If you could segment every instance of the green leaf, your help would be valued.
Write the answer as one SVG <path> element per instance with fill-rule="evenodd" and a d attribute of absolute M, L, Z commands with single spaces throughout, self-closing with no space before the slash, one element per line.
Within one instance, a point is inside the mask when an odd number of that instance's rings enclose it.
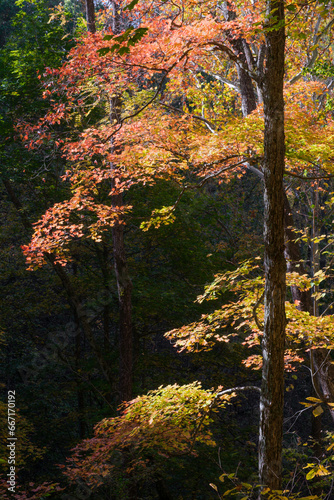
<path fill-rule="evenodd" d="M 127 47 L 121 47 L 118 51 L 119 55 L 123 55 L 127 53 L 130 53 L 130 49 Z"/>
<path fill-rule="evenodd" d="M 99 55 L 100 56 L 104 56 L 111 51 L 111 48 L 109 47 L 105 47 L 103 48 L 102 48 L 97 51 Z"/>
<path fill-rule="evenodd" d="M 128 46 L 132 45 L 132 46 L 143 38 L 144 35 L 148 32 L 148 28 L 139 28 L 135 30 L 135 32 L 130 38 L 128 42 Z"/>
<path fill-rule="evenodd" d="M 131 27 L 126 30 L 125 32 L 118 36 L 114 37 L 114 40 L 121 43 L 122 42 L 126 41 L 129 37 L 130 33 L 133 29 L 132 25 Z"/>
<path fill-rule="evenodd" d="M 139 1 L 140 0 L 133 0 L 129 3 L 131 4 L 126 5 L 123 9 L 124 11 L 127 10 L 131 11 L 136 6 Z"/>
<path fill-rule="evenodd" d="M 111 46 L 110 50 L 112 53 L 119 49 L 120 49 L 120 45 L 119 44 L 115 44 Z"/>

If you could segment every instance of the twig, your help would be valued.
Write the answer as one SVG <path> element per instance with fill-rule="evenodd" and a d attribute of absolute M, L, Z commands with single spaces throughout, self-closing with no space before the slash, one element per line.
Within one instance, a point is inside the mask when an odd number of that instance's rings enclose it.
<path fill-rule="evenodd" d="M 260 304 L 262 301 L 264 297 L 264 291 L 263 291 L 260 297 L 256 303 L 253 308 L 253 314 L 256 324 L 260 331 L 263 330 L 264 326 L 263 324 L 262 326 L 259 320 L 257 314 L 257 309 Z"/>

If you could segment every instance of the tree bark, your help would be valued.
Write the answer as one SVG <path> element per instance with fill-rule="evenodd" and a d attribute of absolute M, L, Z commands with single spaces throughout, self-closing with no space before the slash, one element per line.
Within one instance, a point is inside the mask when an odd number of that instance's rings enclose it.
<path fill-rule="evenodd" d="M 285 313 L 286 269 L 284 254 L 284 194 L 283 181 L 285 152 L 283 87 L 285 38 L 284 19 L 284 0 L 268 0 L 267 4 L 266 39 L 266 65 L 262 79 L 262 90 L 264 105 L 264 118 L 265 122 L 263 171 L 264 175 L 264 242 L 265 246 L 264 259 L 265 274 L 264 317 L 264 328 L 262 346 L 263 357 L 262 386 L 260 406 L 259 453 L 259 477 L 261 485 L 274 489 L 280 489 L 281 483 L 282 462 L 281 458 L 283 430 L 284 372 L 285 327 L 286 323 Z"/>
<path fill-rule="evenodd" d="M 311 360 L 312 382 L 314 389 L 314 395 L 328 402 L 334 402 L 334 367 L 326 349 L 311 350 L 310 356 Z M 302 274 L 306 273 L 302 264 L 299 244 L 295 240 L 296 237 L 293 231 L 294 223 L 289 202 L 284 192 L 284 215 L 285 237 L 285 255 L 287 262 L 287 271 Z M 252 80 L 246 72 L 241 73 L 239 68 L 238 73 L 238 80 L 242 104 L 242 112 L 245 117 L 257 107 L 257 99 L 254 90 Z M 301 291 L 295 285 L 291 289 L 293 301 L 299 301 L 299 309 L 306 312 L 313 313 L 313 305 L 310 291 Z M 230 39 L 232 45 L 236 53 L 242 53 L 242 60 L 243 64 L 247 60 L 245 50 L 246 41 L 242 39 L 234 40 Z M 229 4 L 225 1 L 222 5 L 222 9 L 226 20 L 231 20 L 235 18 L 234 12 L 228 8 Z M 261 58 L 259 54 L 258 69 L 260 73 L 263 66 L 263 60 L 265 56 L 265 45 L 263 44 L 260 49 L 261 53 Z M 318 419 L 312 427 L 317 428 L 314 434 L 318 434 L 318 430 L 319 416 Z M 262 92 L 266 90 L 261 86 L 260 93 L 262 101 Z M 334 412 L 332 409 L 330 412 L 334 420 Z M 257 171 L 258 175 L 262 172 Z M 284 47 L 284 39 L 282 45 Z"/>
<path fill-rule="evenodd" d="M 264 140 L 264 156 L 263 167 L 265 218 L 264 227 L 265 253 L 264 257 L 265 271 L 265 309 L 264 330 L 262 346 L 263 354 L 262 386 L 260 406 L 259 451 L 259 477 L 261 485 L 275 489 L 279 489 L 281 485 L 284 387 L 284 358 L 285 336 L 285 295 L 286 265 L 284 255 L 284 192 L 283 183 L 285 148 L 284 125 L 284 108 L 283 89 L 284 67 L 285 32 L 283 24 L 284 20 L 284 0 L 267 0 L 267 26 L 272 30 L 267 30 L 265 47 L 260 50 L 266 52 L 266 66 L 263 74 L 262 64 L 258 65 L 257 71 L 262 80 L 259 85 L 260 94 L 263 98 L 265 123 Z M 245 117 L 257 108 L 257 100 L 251 77 L 244 67 L 254 70 L 254 63 L 247 55 L 247 41 L 231 37 L 230 42 L 242 64 L 238 66 L 238 78 L 242 103 L 242 112 Z M 229 2 L 224 2 L 222 8 L 225 20 L 235 19 L 235 14 L 229 7 Z"/>
<path fill-rule="evenodd" d="M 257 101 L 252 79 L 248 72 L 243 68 L 246 67 L 253 71 L 252 62 L 252 55 L 246 40 L 240 38 L 236 38 L 228 32 L 225 33 L 230 43 L 239 59 L 241 64 L 237 64 L 237 71 L 240 90 L 242 113 L 244 117 L 248 115 L 257 108 Z M 236 19 L 236 13 L 233 11 L 229 2 L 224 2 L 221 7 L 225 20 L 230 21 Z"/>
<path fill-rule="evenodd" d="M 133 376 L 133 340 L 132 317 L 132 281 L 128 269 L 124 241 L 124 231 L 122 221 L 117 221 L 112 229 L 113 246 L 114 266 L 117 284 L 119 303 L 119 329 L 120 375 L 119 382 L 120 400 L 125 401 L 130 400 L 132 396 Z M 110 122 L 120 122 L 122 103 L 120 96 L 116 96 L 110 99 Z M 122 193 L 114 193 L 111 200 L 112 206 L 116 208 L 123 205 L 123 198 Z M 113 179 L 112 184 L 112 188 L 114 188 L 117 180 Z M 114 149 L 113 139 L 111 141 L 111 148 Z M 115 27 L 120 25 L 115 19 Z M 115 166 L 111 164 L 111 170 Z"/>
<path fill-rule="evenodd" d="M 120 366 L 120 379 L 119 383 L 120 397 L 122 401 L 130 400 L 132 395 L 133 363 L 133 346 L 132 323 L 132 283 L 128 270 L 125 251 L 123 226 L 121 222 L 117 222 L 112 229 L 113 246 L 114 266 L 117 284 L 119 303 L 119 319 L 120 323 L 119 334 Z M 95 32 L 95 13 L 93 0 L 86 0 L 87 30 L 93 33 Z M 110 100 L 110 120 L 119 122 L 121 110 L 121 101 L 117 96 Z M 117 8 L 117 3 L 113 0 L 112 5 L 113 14 L 112 27 L 114 34 L 118 34 L 121 29 L 122 20 Z M 116 194 L 112 196 L 112 205 L 116 208 L 123 205 L 122 194 Z M 108 328 L 108 306 L 106 306 L 104 318 L 105 331 L 104 336 L 106 343 L 106 328 Z"/>
<path fill-rule="evenodd" d="M 95 33 L 96 31 L 95 18 L 95 13 L 94 0 L 85 0 L 86 4 L 86 13 L 87 27 L 87 31 L 91 33 Z"/>

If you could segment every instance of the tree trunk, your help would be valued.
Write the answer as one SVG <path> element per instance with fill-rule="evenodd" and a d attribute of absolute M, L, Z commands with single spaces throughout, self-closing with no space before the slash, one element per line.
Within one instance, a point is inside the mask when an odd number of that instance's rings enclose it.
<path fill-rule="evenodd" d="M 130 400 L 132 396 L 133 374 L 133 342 L 132 319 L 132 283 L 128 269 L 124 241 L 124 227 L 121 221 L 117 221 L 112 229 L 114 264 L 119 300 L 119 332 L 120 374 L 119 383 L 120 397 L 121 401 L 126 401 Z M 120 96 L 116 96 L 110 99 L 110 122 L 120 122 L 122 103 Z M 115 193 L 112 197 L 111 204 L 116 208 L 123 205 L 123 198 L 122 193 Z M 116 184 L 116 179 L 112 180 L 112 189 Z M 113 140 L 111 140 L 111 148 L 114 149 Z M 115 19 L 115 26 L 120 25 Z M 111 164 L 111 170 L 115 166 Z"/>
<path fill-rule="evenodd" d="M 264 158 L 263 162 L 264 182 L 264 236 L 265 250 L 264 254 L 265 284 L 264 304 L 265 308 L 262 348 L 263 355 L 262 386 L 260 407 L 259 452 L 259 477 L 261 485 L 274 489 L 280 489 L 281 484 L 283 423 L 285 327 L 286 323 L 285 312 L 286 267 L 284 255 L 284 194 L 283 181 L 285 152 L 283 87 L 285 38 L 284 19 L 284 0 L 267 0 L 267 22 L 266 27 L 270 28 L 266 33 L 266 65 L 263 76 L 262 85 L 265 127 L 264 134 Z"/>
<path fill-rule="evenodd" d="M 120 354 L 120 396 L 122 401 L 127 401 L 131 399 L 132 395 L 133 361 L 133 348 L 132 325 L 132 283 L 128 271 L 124 245 L 123 225 L 118 221 L 112 230 L 114 249 L 114 264 L 118 291 L 120 314 L 119 346 Z M 121 195 L 112 197 L 114 206 L 121 205 L 122 203 Z"/>
<path fill-rule="evenodd" d="M 257 108 L 257 101 L 252 79 L 248 73 L 243 67 L 247 66 L 249 70 L 253 70 L 253 65 L 252 56 L 247 43 L 243 38 L 238 38 L 226 31 L 226 35 L 229 41 L 240 61 L 243 65 L 237 65 L 238 82 L 239 82 L 241 101 L 242 113 L 244 117 L 248 115 Z M 224 2 L 221 7 L 224 17 L 226 21 L 233 21 L 236 17 L 236 13 L 233 11 L 229 2 Z"/>
<path fill-rule="evenodd" d="M 262 64 L 258 64 L 258 73 L 262 78 L 259 89 L 264 102 L 265 129 L 264 136 L 264 157 L 263 168 L 265 216 L 264 229 L 265 251 L 264 259 L 266 284 L 265 285 L 265 316 L 262 348 L 263 352 L 262 388 L 260 406 L 259 453 L 259 473 L 260 483 L 274 489 L 279 489 L 281 484 L 281 460 L 283 427 L 285 322 L 285 282 L 286 266 L 284 256 L 284 198 L 283 179 L 285 150 L 283 85 L 284 67 L 285 31 L 283 26 L 284 16 L 284 0 L 267 0 L 267 26 L 273 29 L 266 32 L 266 68 L 262 76 Z M 241 96 L 243 117 L 249 115 L 258 105 L 251 77 L 242 67 L 238 65 L 238 78 Z M 247 44 L 245 40 L 231 37 L 230 41 L 242 64 L 250 70 L 254 70 L 254 62 L 247 55 Z M 222 8 L 225 19 L 229 21 L 235 18 L 234 12 L 230 10 L 228 2 L 223 2 Z"/>
<path fill-rule="evenodd" d="M 87 31 L 91 33 L 95 33 L 96 31 L 95 18 L 95 13 L 94 0 L 85 0 L 86 2 L 86 13 L 87 27 Z"/>
<path fill-rule="evenodd" d="M 105 290 L 105 298 L 103 306 L 103 339 L 104 347 L 105 351 L 108 351 L 110 347 L 110 290 L 109 286 L 110 272 L 110 257 L 108 248 L 106 244 L 104 244 L 101 259 L 101 265 L 103 277 L 103 281 Z"/>
<path fill-rule="evenodd" d="M 132 393 L 133 363 L 132 313 L 132 283 L 128 271 L 124 243 L 124 239 L 123 226 L 121 222 L 117 222 L 112 229 L 114 264 L 119 300 L 119 319 L 120 323 L 119 336 L 120 364 L 120 380 L 119 384 L 120 398 L 123 402 L 131 399 Z M 87 30 L 93 33 L 95 32 L 95 13 L 93 0 L 86 0 Z M 121 110 L 121 100 L 116 96 L 110 100 L 110 120 L 119 122 Z M 113 1 L 112 6 L 113 11 L 112 28 L 114 34 L 118 34 L 121 29 L 122 20 L 117 8 L 117 3 Z M 123 205 L 122 194 L 116 194 L 112 196 L 112 205 L 116 208 Z M 108 323 L 108 307 L 106 305 L 104 319 L 105 330 L 104 337 L 106 343 L 106 328 L 109 328 Z"/>
<path fill-rule="evenodd" d="M 334 367 L 326 349 L 318 349 L 310 352 L 312 376 L 312 384 L 314 388 L 314 395 L 326 401 L 334 402 Z M 284 192 L 284 211 L 285 241 L 285 255 L 287 262 L 287 271 L 302 274 L 306 273 L 301 261 L 299 244 L 295 241 L 296 237 L 293 231 L 294 223 L 289 202 Z M 238 70 L 238 81 L 241 95 L 243 116 L 246 116 L 257 107 L 257 103 L 256 94 L 255 96 L 252 80 L 244 70 L 242 75 Z M 299 309 L 306 312 L 313 313 L 313 305 L 310 291 L 301 291 L 295 286 L 291 287 L 292 299 L 299 302 Z M 245 52 L 245 47 L 246 41 L 242 39 L 233 40 L 233 48 L 238 53 L 243 52 L 242 60 L 243 64 L 247 60 Z M 223 2 L 222 9 L 226 20 L 231 20 L 235 18 L 235 14 L 228 7 L 228 2 Z M 319 416 L 317 421 L 312 424 L 313 434 L 319 434 Z M 253 170 L 262 177 L 261 171 L 248 167 Z M 258 69 L 261 69 L 263 64 L 259 58 Z M 261 97 L 264 90 L 263 85 L 260 89 Z M 334 410 L 330 410 L 333 420 L 334 418 Z M 264 53 L 264 47 L 261 47 L 261 54 Z"/>

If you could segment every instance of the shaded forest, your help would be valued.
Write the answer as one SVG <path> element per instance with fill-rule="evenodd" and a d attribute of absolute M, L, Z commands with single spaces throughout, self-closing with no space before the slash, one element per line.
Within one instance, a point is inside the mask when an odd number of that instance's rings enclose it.
<path fill-rule="evenodd" d="M 4 500 L 82 499 L 102 500 L 327 499 L 334 498 L 333 460 L 334 438 L 334 333 L 333 298 L 334 126 L 333 5 L 325 0 L 185 1 L 0 0 L 0 191 L 0 328 L 1 418 L 0 495 Z"/>

